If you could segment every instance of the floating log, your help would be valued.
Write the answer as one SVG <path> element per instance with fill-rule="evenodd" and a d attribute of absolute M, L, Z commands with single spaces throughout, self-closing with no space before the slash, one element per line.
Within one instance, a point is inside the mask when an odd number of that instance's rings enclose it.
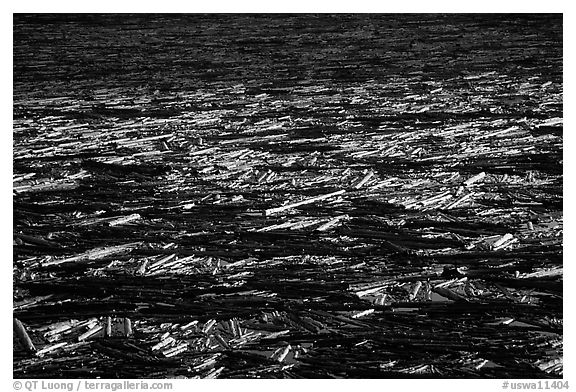
<path fill-rule="evenodd" d="M 315 203 L 319 201 L 325 200 L 345 193 L 345 190 L 340 190 L 331 193 L 311 198 L 294 203 L 289 204 L 279 207 L 269 209 L 265 210 L 264 215 L 269 216 L 275 214 L 280 213 L 287 210 L 304 205 Z"/>
<path fill-rule="evenodd" d="M 14 318 L 13 323 L 14 331 L 24 349 L 30 352 L 35 352 L 36 349 L 25 328 L 23 324 L 18 319 Z"/>
<path fill-rule="evenodd" d="M 482 172 L 472 177 L 465 181 L 464 180 L 464 185 L 467 186 L 469 186 L 485 178 L 486 177 L 486 173 L 484 172 Z"/>

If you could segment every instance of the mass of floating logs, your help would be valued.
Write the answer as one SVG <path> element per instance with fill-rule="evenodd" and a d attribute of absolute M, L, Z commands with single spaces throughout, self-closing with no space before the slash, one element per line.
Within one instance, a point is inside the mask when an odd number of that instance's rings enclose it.
<path fill-rule="evenodd" d="M 351 378 L 422 377 L 559 378 L 563 372 L 563 210 L 562 16 L 555 15 L 165 15 L 20 15 L 14 15 L 13 238 L 14 378 Z"/>

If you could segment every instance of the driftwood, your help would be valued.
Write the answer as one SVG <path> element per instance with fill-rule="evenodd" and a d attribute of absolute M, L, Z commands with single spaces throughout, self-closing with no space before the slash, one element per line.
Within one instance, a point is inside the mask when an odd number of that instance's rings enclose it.
<path fill-rule="evenodd" d="M 31 352 L 37 351 L 25 328 L 19 319 L 13 318 L 13 325 L 14 331 L 24 349 Z"/>
<path fill-rule="evenodd" d="M 153 15 L 20 15 L 14 15 L 13 168 L 13 286 L 14 320 L 14 377 L 35 378 L 372 378 L 400 377 L 557 378 L 563 373 L 563 204 L 562 21 L 559 15 Z"/>
<path fill-rule="evenodd" d="M 267 216 L 279 213 L 284 211 L 290 209 L 304 205 L 315 203 L 319 201 L 325 200 L 345 193 L 345 190 L 340 190 L 338 191 L 304 200 L 286 205 L 279 207 L 269 209 L 265 210 L 264 215 Z"/>

